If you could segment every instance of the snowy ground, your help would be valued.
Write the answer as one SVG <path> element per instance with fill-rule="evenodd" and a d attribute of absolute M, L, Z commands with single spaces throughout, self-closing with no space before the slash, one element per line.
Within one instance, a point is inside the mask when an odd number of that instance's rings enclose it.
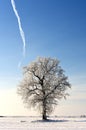
<path fill-rule="evenodd" d="M 1 117 L 0 120 L 0 130 L 86 130 L 86 118 L 53 118 L 51 121 L 47 122 L 43 122 L 42 123 L 41 118 L 36 117 L 30 118 L 32 117 Z"/>

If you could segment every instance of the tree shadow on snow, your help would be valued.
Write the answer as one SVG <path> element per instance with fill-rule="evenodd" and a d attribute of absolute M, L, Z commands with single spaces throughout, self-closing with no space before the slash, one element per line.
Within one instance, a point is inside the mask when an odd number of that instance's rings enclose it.
<path fill-rule="evenodd" d="M 68 120 L 56 120 L 49 119 L 45 120 L 40 120 L 30 121 L 33 123 L 39 123 L 37 122 L 44 123 L 50 123 L 63 122 L 68 122 Z"/>

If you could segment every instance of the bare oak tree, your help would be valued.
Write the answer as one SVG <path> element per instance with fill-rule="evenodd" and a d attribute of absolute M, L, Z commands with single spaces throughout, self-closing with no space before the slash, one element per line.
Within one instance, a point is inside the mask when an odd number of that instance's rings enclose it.
<path fill-rule="evenodd" d="M 23 78 L 21 82 L 18 87 L 18 94 L 20 94 L 21 95 L 24 102 L 25 103 L 30 105 L 31 106 L 39 108 L 40 111 L 42 115 L 42 119 L 45 120 L 47 120 L 47 116 L 53 111 L 54 106 L 58 104 L 59 99 L 64 98 L 62 97 L 66 98 L 67 94 L 65 91 L 66 90 L 70 87 L 70 82 L 69 84 L 68 79 L 64 74 L 64 73 L 63 69 L 59 65 L 59 61 L 57 59 L 49 58 L 45 58 L 39 57 L 37 60 L 31 63 L 25 67 L 22 69 L 24 69 Z"/>

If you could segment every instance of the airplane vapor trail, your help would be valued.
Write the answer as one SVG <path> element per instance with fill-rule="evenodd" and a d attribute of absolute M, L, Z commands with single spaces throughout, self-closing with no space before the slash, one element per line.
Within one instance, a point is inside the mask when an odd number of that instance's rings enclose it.
<path fill-rule="evenodd" d="M 25 40 L 25 36 L 24 32 L 22 28 L 20 17 L 16 8 L 16 6 L 14 0 L 11 0 L 11 3 L 13 10 L 18 22 L 18 25 L 20 33 L 22 39 L 23 45 L 23 55 L 25 58 L 25 48 L 26 44 Z"/>

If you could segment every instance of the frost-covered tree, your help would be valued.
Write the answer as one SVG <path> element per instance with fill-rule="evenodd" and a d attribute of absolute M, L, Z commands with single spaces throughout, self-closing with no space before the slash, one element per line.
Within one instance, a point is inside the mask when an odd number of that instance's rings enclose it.
<path fill-rule="evenodd" d="M 70 86 L 70 82 L 69 84 L 68 79 L 65 75 L 63 69 L 59 65 L 59 61 L 57 59 L 49 58 L 45 58 L 39 57 L 37 60 L 31 63 L 23 68 L 23 78 L 18 87 L 18 94 L 20 94 L 21 95 L 24 102 L 25 103 L 31 106 L 39 108 L 40 111 L 42 115 L 42 118 L 43 120 L 47 120 L 47 116 L 53 111 L 54 106 L 58 104 L 59 99 L 60 99 L 64 97 L 65 99 L 68 94 L 65 92 Z"/>

